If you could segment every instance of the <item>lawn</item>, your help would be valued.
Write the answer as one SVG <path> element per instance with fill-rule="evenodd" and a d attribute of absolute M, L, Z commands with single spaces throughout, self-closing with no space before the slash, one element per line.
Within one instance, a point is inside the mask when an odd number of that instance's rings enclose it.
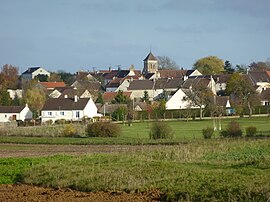
<path fill-rule="evenodd" d="M 270 139 L 259 140 L 257 139 L 217 139 L 209 140 L 197 139 L 185 144 L 170 146 L 160 145 L 156 150 L 150 150 L 146 147 L 140 151 L 136 151 L 127 153 L 95 154 L 82 156 L 58 156 L 42 158 L 17 158 L 0 159 L 0 183 L 13 183 L 18 182 L 56 188 L 70 188 L 83 191 L 112 191 L 143 192 L 149 190 L 156 189 L 161 190 L 164 194 L 161 200 L 218 201 L 267 201 L 270 193 Z"/>
<path fill-rule="evenodd" d="M 191 141 L 195 139 L 202 139 L 202 129 L 208 127 L 213 127 L 213 120 L 203 120 L 187 121 L 179 120 L 177 121 L 169 121 L 167 122 L 172 128 L 174 132 L 175 138 L 171 140 L 149 140 L 149 133 L 151 125 L 151 122 L 134 123 L 130 126 L 121 123 L 120 125 L 122 129 L 122 136 L 115 138 L 78 138 L 58 137 L 55 133 L 61 130 L 58 128 L 66 126 L 56 126 L 57 130 L 55 131 L 51 129 L 55 126 L 47 126 L 27 128 L 17 128 L 16 130 L 19 130 L 18 134 L 23 134 L 28 138 L 24 137 L 7 135 L 1 135 L 0 138 L 0 143 L 13 143 L 46 144 L 175 144 L 187 141 Z M 242 128 L 245 134 L 245 128 L 249 126 L 257 126 L 258 134 L 269 135 L 270 133 L 270 122 L 267 121 L 267 117 L 256 117 L 252 118 L 223 119 L 220 120 L 222 129 L 224 129 L 228 123 L 233 120 L 239 122 Z M 84 125 L 76 125 L 77 128 L 80 128 L 81 133 L 83 136 L 83 131 Z M 219 132 L 215 132 L 215 138 L 219 137 Z M 46 131 L 46 135 L 43 136 L 44 131 Z M 42 136 L 40 137 L 34 137 L 36 136 Z M 12 131 L 15 131 L 13 128 Z"/>

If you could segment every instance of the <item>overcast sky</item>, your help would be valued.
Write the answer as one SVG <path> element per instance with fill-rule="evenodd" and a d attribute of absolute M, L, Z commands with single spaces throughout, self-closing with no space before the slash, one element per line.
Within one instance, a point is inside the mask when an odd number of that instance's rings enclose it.
<path fill-rule="evenodd" d="M 142 70 L 143 60 L 151 50 L 155 56 L 167 56 L 174 60 L 182 68 L 191 69 L 196 60 L 211 55 L 217 56 L 222 59 L 231 61 L 233 65 L 240 64 L 249 64 L 253 61 L 264 61 L 270 57 L 270 0 L 146 0 L 6 0 L 0 0 L 0 65 L 9 64 L 19 67 L 21 72 L 32 66 L 41 66 L 50 71 L 63 70 L 69 72 L 75 72 L 79 70 L 106 69 L 111 65 L 114 69 L 119 65 L 126 70 L 132 63 L 136 69 Z"/>

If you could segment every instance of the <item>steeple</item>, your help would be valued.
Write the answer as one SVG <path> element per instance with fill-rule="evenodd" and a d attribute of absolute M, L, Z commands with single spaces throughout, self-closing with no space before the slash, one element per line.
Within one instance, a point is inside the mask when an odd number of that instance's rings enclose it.
<path fill-rule="evenodd" d="M 143 61 L 144 61 L 144 65 L 143 72 L 142 72 L 144 75 L 150 73 L 156 73 L 158 70 L 158 62 L 157 58 L 153 55 L 151 51 L 150 52 Z"/>

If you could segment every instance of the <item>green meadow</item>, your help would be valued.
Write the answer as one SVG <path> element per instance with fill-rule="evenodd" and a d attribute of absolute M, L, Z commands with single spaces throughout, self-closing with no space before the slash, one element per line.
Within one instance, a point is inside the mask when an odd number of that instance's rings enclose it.
<path fill-rule="evenodd" d="M 55 134 L 65 125 L 47 126 L 39 126 L 28 128 L 21 127 L 16 129 L 10 129 L 4 136 L 2 131 L 0 129 L 0 143 L 13 143 L 36 144 L 111 144 L 156 144 L 176 144 L 187 141 L 191 141 L 203 138 L 202 133 L 202 129 L 208 127 L 214 127 L 214 121 L 210 119 L 206 120 L 185 121 L 183 120 L 171 121 L 167 121 L 167 124 L 170 125 L 174 132 L 174 139 L 166 140 L 149 140 L 149 133 L 152 122 L 147 122 L 133 123 L 131 127 L 124 123 L 119 123 L 122 130 L 122 136 L 115 138 L 86 138 L 84 133 L 85 125 L 74 125 L 78 130 L 81 137 L 79 138 L 60 137 Z M 257 129 L 257 135 L 264 136 L 270 136 L 270 120 L 266 117 L 255 117 L 254 118 L 220 119 L 215 122 L 218 129 L 220 125 L 222 130 L 225 128 L 229 122 L 233 120 L 239 122 L 245 136 L 245 128 L 249 126 L 255 126 Z M 220 138 L 219 131 L 215 131 L 214 138 Z"/>
<path fill-rule="evenodd" d="M 123 153 L 98 154 L 75 156 L 61 156 L 30 158 L 14 158 L 0 159 L 0 183 L 12 184 L 17 182 L 55 188 L 69 188 L 84 191 L 124 191 L 129 193 L 140 192 L 157 189 L 164 193 L 160 200 L 169 201 L 267 201 L 270 195 L 270 139 L 224 139 L 198 140 L 187 143 L 175 145 L 161 145 L 154 150 L 147 149 L 147 147 L 139 151 Z"/>

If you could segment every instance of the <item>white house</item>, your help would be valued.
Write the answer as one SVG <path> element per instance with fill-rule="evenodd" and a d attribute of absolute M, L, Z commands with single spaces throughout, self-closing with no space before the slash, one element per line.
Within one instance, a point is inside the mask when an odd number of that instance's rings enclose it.
<path fill-rule="evenodd" d="M 46 71 L 44 68 L 40 67 L 31 67 L 30 69 L 29 67 L 27 71 L 26 69 L 26 71 L 22 73 L 21 77 L 23 78 L 21 79 L 27 80 L 31 80 L 35 78 L 36 76 L 41 75 L 48 75 L 46 76 L 50 77 L 50 72 Z"/>
<path fill-rule="evenodd" d="M 166 108 L 167 110 L 180 109 L 185 109 L 190 108 L 188 109 L 195 108 L 200 108 L 197 106 L 193 105 L 189 99 L 187 99 L 187 94 L 184 92 L 189 89 L 180 89 L 182 88 L 178 89 L 166 103 Z"/>
<path fill-rule="evenodd" d="M 23 106 L 0 106 L 0 122 L 4 122 L 17 121 L 19 120 L 24 121 L 28 119 L 32 119 L 33 115 L 31 111 L 30 110 L 27 105 Z"/>
<path fill-rule="evenodd" d="M 78 98 L 78 96 L 75 96 L 74 99 L 68 98 L 49 98 L 45 103 L 41 111 L 41 116 L 42 122 L 47 122 L 45 121 L 51 120 L 54 122 L 57 120 L 62 119 L 75 121 L 79 121 L 83 118 L 92 118 L 96 116 L 100 116 L 97 112 L 97 108 L 92 99 L 93 98 Z"/>

